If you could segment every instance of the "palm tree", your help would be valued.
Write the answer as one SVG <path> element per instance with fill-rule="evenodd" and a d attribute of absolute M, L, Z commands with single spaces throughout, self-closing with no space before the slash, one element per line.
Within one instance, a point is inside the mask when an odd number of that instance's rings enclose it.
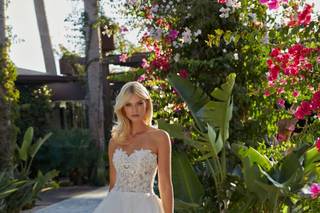
<path fill-rule="evenodd" d="M 86 53 L 87 75 L 88 90 L 87 97 L 89 113 L 89 127 L 91 136 L 93 140 L 96 145 L 100 150 L 104 150 L 105 139 L 104 130 L 104 119 L 103 96 L 103 85 L 105 80 L 103 74 L 101 61 L 100 54 L 100 42 L 99 27 L 92 26 L 97 22 L 98 18 L 98 0 L 84 0 L 84 4 L 85 12 L 87 16 L 88 20 L 86 31 Z"/>
<path fill-rule="evenodd" d="M 44 1 L 42 0 L 34 0 L 34 3 L 36 15 L 40 37 L 42 48 L 43 54 L 46 70 L 46 72 L 56 75 L 57 74 L 54 57 L 52 47 L 49 31 L 46 15 Z"/>

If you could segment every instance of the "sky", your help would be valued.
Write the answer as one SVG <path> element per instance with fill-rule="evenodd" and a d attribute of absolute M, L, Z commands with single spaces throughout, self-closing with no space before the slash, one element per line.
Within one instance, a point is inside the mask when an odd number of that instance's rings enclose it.
<path fill-rule="evenodd" d="M 12 33 L 15 38 L 10 49 L 10 57 L 17 67 L 43 72 L 45 72 L 45 68 L 38 29 L 34 7 L 33 0 L 11 0 L 7 10 L 7 14 L 8 18 L 7 23 L 12 29 Z M 72 12 L 76 8 L 83 11 L 83 4 L 81 0 L 77 2 L 70 0 L 44 0 L 44 1 L 51 40 L 55 54 L 56 68 L 60 74 L 58 61 L 61 56 L 59 53 L 60 51 L 59 44 L 61 44 L 71 51 L 77 50 L 75 44 L 70 42 L 66 35 L 75 34 L 71 29 L 70 23 L 64 21 Z M 105 7 L 105 12 L 107 16 L 113 17 L 120 23 L 124 23 L 125 20 L 116 13 L 107 4 L 103 4 L 108 6 Z M 133 43 L 137 43 L 138 30 L 133 30 L 125 37 Z"/>
<path fill-rule="evenodd" d="M 33 0 L 11 0 L 7 12 L 8 19 L 7 22 L 12 29 L 12 33 L 15 38 L 11 46 L 10 57 L 17 67 L 43 72 L 45 72 L 45 67 L 41 47 L 40 38 L 38 30 L 34 7 Z M 81 10 L 83 6 L 80 0 L 78 4 L 71 0 L 44 0 L 50 35 L 53 48 L 55 51 L 55 56 L 56 66 L 59 74 L 58 58 L 60 58 L 59 51 L 59 43 L 71 50 L 76 50 L 76 46 L 67 39 L 66 35 L 73 33 L 68 23 L 64 21 L 72 12 L 76 8 Z M 113 17 L 120 23 L 124 23 L 124 19 L 106 4 L 105 11 L 107 16 Z M 133 30 L 127 35 L 127 39 L 133 43 L 137 43 L 138 30 Z M 320 0 L 309 0 L 309 2 L 315 3 L 317 9 L 319 12 L 320 4 Z M 104 0 L 106 3 L 108 0 Z"/>

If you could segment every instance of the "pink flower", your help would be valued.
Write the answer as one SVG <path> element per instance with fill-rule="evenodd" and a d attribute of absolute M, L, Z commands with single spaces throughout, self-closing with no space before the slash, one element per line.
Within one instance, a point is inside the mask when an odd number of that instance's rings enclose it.
<path fill-rule="evenodd" d="M 316 139 L 315 146 L 316 147 L 318 152 L 320 152 L 320 137 L 319 137 Z"/>
<path fill-rule="evenodd" d="M 267 89 L 264 93 L 265 96 L 268 97 L 271 95 L 269 91 Z"/>
<path fill-rule="evenodd" d="M 280 98 L 280 99 L 277 100 L 277 104 L 281 107 L 284 108 L 285 106 L 285 100 L 284 100 Z"/>
<path fill-rule="evenodd" d="M 184 79 L 186 79 L 187 78 L 189 74 L 187 70 L 185 69 L 181 69 L 179 72 L 179 76 Z"/>
<path fill-rule="evenodd" d="M 124 53 L 120 55 L 119 58 L 120 62 L 124 62 L 122 63 L 126 62 L 127 58 L 128 60 L 128 55 L 125 53 Z"/>
<path fill-rule="evenodd" d="M 228 1 L 226 0 L 217 0 L 217 2 L 221 4 L 224 4 Z"/>
<path fill-rule="evenodd" d="M 284 90 L 285 89 L 281 87 L 277 89 L 277 94 L 281 94 L 285 92 Z"/>
<path fill-rule="evenodd" d="M 299 91 L 295 90 L 294 90 L 292 94 L 294 97 L 298 97 L 299 95 Z"/>
<path fill-rule="evenodd" d="M 145 80 L 146 78 L 144 74 L 140 76 L 139 76 L 137 80 L 139 82 L 141 82 Z"/>
<path fill-rule="evenodd" d="M 280 133 L 279 132 L 276 136 L 277 140 L 280 142 L 286 141 L 288 138 L 289 137 L 284 134 Z"/>
<path fill-rule="evenodd" d="M 320 184 L 314 183 L 313 182 L 310 188 L 311 197 L 314 199 L 318 197 L 320 194 Z"/>
<path fill-rule="evenodd" d="M 142 65 L 141 63 L 142 68 L 146 69 L 150 67 L 149 63 L 148 62 L 144 57 L 142 60 Z"/>
<path fill-rule="evenodd" d="M 274 0 L 270 1 L 267 3 L 270 10 L 276 9 L 279 8 L 280 5 L 278 0 Z"/>

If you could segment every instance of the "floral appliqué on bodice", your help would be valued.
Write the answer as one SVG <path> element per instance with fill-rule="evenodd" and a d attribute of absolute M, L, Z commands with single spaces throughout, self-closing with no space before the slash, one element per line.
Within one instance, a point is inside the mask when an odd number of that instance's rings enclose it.
<path fill-rule="evenodd" d="M 113 189 L 112 190 L 124 192 L 134 192 L 149 193 L 153 193 L 154 180 L 157 170 L 157 155 L 153 153 L 148 149 L 143 149 L 136 150 L 130 154 L 126 153 L 123 149 L 117 148 L 114 153 L 112 159 L 115 167 L 116 173 L 116 181 Z"/>

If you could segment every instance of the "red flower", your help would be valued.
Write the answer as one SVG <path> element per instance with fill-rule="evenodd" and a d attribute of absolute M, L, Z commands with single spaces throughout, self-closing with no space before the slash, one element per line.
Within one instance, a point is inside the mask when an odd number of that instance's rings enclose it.
<path fill-rule="evenodd" d="M 267 89 L 264 93 L 265 96 L 267 97 L 271 95 L 269 91 Z"/>
<path fill-rule="evenodd" d="M 226 0 L 216 0 L 219 2 L 217 3 L 224 4 L 228 1 Z"/>
<path fill-rule="evenodd" d="M 311 100 L 311 105 L 313 110 L 317 110 L 320 109 L 320 90 L 318 91 L 317 92 L 313 94 L 313 96 Z"/>
<path fill-rule="evenodd" d="M 303 10 L 303 11 L 298 14 L 298 23 L 299 25 L 303 25 L 305 26 L 309 24 L 310 24 L 311 20 L 311 15 L 313 7 L 312 5 L 308 4 L 306 4 Z"/>
<path fill-rule="evenodd" d="M 307 101 L 302 101 L 301 105 L 300 105 L 295 113 L 295 117 L 298 119 L 304 119 L 304 116 L 307 115 L 311 115 L 311 104 Z"/>
<path fill-rule="evenodd" d="M 179 76 L 184 79 L 186 79 L 187 78 L 189 74 L 187 70 L 185 69 L 181 69 L 179 72 Z"/>
<path fill-rule="evenodd" d="M 320 138 L 319 136 L 316 140 L 315 147 L 316 147 L 318 152 L 320 152 Z"/>
<path fill-rule="evenodd" d="M 281 52 L 282 51 L 278 48 L 274 48 L 274 50 L 273 48 L 270 54 L 271 57 L 275 57 L 279 55 Z"/>

